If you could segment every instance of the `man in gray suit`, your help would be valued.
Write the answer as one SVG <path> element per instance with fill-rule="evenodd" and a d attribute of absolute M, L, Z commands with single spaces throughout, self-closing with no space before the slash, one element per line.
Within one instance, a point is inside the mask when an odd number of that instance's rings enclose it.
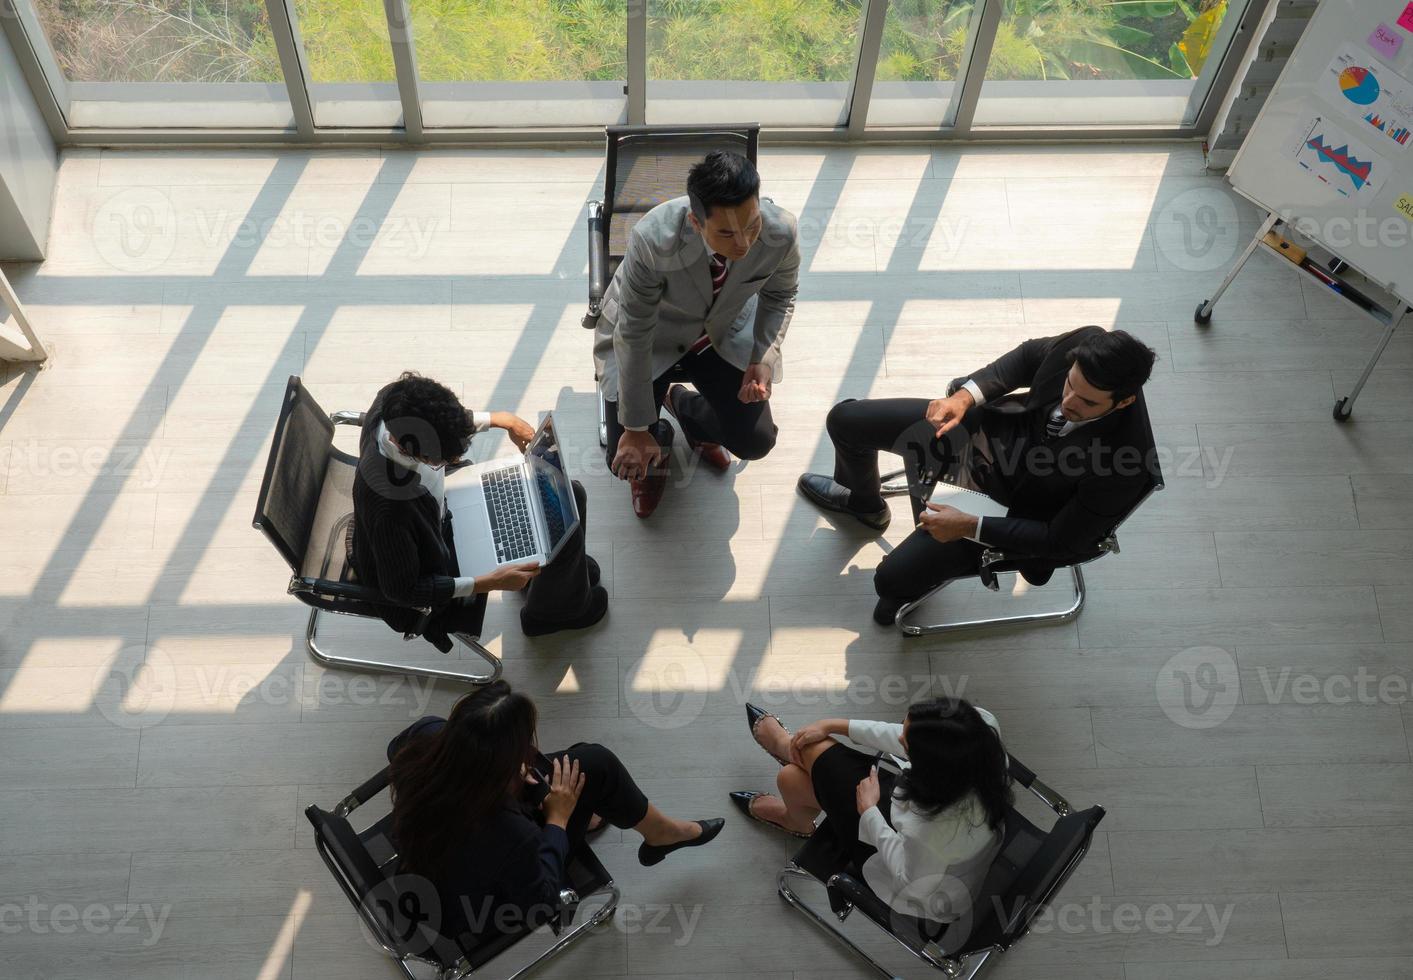
<path fill-rule="evenodd" d="M 607 459 L 612 472 L 631 483 L 634 513 L 645 518 L 655 510 L 664 490 L 674 430 L 658 413 L 662 406 L 677 419 L 692 449 L 708 464 L 724 472 L 733 453 L 744 459 L 762 459 L 774 446 L 777 432 L 768 405 L 772 384 L 781 378 L 781 347 L 793 312 L 800 264 L 795 216 L 759 198 L 759 176 L 748 158 L 716 150 L 690 170 L 686 196 L 664 202 L 647 213 L 632 230 L 627 251 L 604 296 L 594 346 L 595 370 L 607 407 L 608 438 Z M 672 381 L 690 380 L 695 393 Z"/>

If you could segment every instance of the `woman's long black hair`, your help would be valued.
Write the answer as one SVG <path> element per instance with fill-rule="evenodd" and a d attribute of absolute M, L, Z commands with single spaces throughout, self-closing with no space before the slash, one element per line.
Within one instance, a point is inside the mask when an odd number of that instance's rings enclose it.
<path fill-rule="evenodd" d="M 968 701 L 957 698 L 941 698 L 914 703 L 908 710 L 907 748 L 910 766 L 896 782 L 894 795 L 927 816 L 933 816 L 975 793 L 984 811 L 988 827 L 999 831 L 1013 796 L 1006 756 L 999 734 Z"/>
<path fill-rule="evenodd" d="M 393 832 L 405 869 L 428 874 L 455 842 L 505 806 L 515 789 L 522 765 L 529 762 L 534 751 L 537 711 L 531 699 L 516 692 L 502 679 L 471 692 L 456 703 L 444 727 L 434 734 L 408 739 L 393 758 L 390 772 L 393 804 Z"/>

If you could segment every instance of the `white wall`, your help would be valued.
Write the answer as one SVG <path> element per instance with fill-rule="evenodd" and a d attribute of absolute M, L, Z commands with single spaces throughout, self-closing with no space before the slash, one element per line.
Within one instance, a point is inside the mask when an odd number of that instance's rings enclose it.
<path fill-rule="evenodd" d="M 52 137 L 32 96 L 5 34 L 0 33 L 0 259 L 38 260 L 43 258 L 47 245 L 58 156 Z"/>

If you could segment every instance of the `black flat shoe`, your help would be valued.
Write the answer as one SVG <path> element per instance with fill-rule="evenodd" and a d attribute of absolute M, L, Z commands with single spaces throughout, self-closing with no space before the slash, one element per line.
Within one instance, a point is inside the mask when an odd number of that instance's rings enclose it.
<path fill-rule="evenodd" d="M 896 600 L 885 598 L 880 598 L 877 603 L 873 612 L 873 619 L 880 626 L 890 627 L 895 625 L 897 613 L 905 603 Z"/>
<path fill-rule="evenodd" d="M 852 517 L 872 530 L 881 532 L 887 529 L 891 520 L 891 513 L 887 507 L 873 512 L 861 512 L 849 506 L 851 494 L 849 490 L 829 477 L 821 474 L 805 473 L 800 476 L 796 484 L 799 493 L 822 510 Z"/>
<path fill-rule="evenodd" d="M 639 846 L 638 860 L 642 866 L 649 867 L 659 863 L 674 851 L 684 848 L 705 845 L 715 838 L 723 828 L 725 822 L 721 817 L 695 821 L 702 829 L 701 834 L 694 838 L 669 845 L 650 845 L 645 842 Z"/>
<path fill-rule="evenodd" d="M 768 794 L 745 791 L 732 791 L 729 795 L 732 801 L 740 811 L 753 820 L 798 838 L 807 839 L 812 835 L 792 830 L 780 824 L 758 816 L 751 810 L 751 801 Z"/>
<path fill-rule="evenodd" d="M 779 717 L 751 703 L 747 702 L 745 706 L 751 734 L 754 740 L 756 727 L 766 718 L 773 718 L 788 735 L 790 731 Z M 766 749 L 765 751 L 782 766 L 789 764 L 789 760 L 783 759 Z"/>
<path fill-rule="evenodd" d="M 591 591 L 589 607 L 583 614 L 572 619 L 564 620 L 547 620 L 526 616 L 526 610 L 521 610 L 522 629 L 525 635 L 531 637 L 546 635 L 560 631 L 582 629 L 594 625 L 604 618 L 608 610 L 608 595 L 606 589 L 596 586 Z"/>

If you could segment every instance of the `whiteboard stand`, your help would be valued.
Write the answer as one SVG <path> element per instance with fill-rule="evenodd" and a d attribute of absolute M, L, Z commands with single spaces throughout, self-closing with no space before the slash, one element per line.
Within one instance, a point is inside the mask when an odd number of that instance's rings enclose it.
<path fill-rule="evenodd" d="M 1381 339 L 1350 393 L 1336 401 L 1332 414 L 1335 421 L 1346 422 L 1350 418 L 1356 401 L 1396 331 L 1410 312 L 1410 305 L 1399 300 L 1384 306 L 1375 301 L 1372 308 L 1366 308 L 1336 290 L 1304 266 L 1292 264 L 1300 274 L 1313 280 L 1356 312 L 1374 321 L 1384 328 Z M 1279 214 L 1272 211 L 1212 297 L 1199 304 L 1194 315 L 1195 322 L 1202 327 L 1210 324 L 1214 307 L 1239 274 L 1244 266 L 1258 250 L 1264 248 L 1274 254 L 1282 254 L 1265 242 L 1265 237 L 1283 223 Z M 1371 280 L 1370 284 L 1392 295 L 1389 288 Z"/>
<path fill-rule="evenodd" d="M 0 359 L 6 360 L 30 362 L 44 362 L 48 356 L 47 351 L 34 332 L 23 307 L 5 275 L 3 269 L 0 269 L 0 300 L 13 316 L 20 331 L 28 344 L 28 348 L 18 345 L 0 334 Z"/>

